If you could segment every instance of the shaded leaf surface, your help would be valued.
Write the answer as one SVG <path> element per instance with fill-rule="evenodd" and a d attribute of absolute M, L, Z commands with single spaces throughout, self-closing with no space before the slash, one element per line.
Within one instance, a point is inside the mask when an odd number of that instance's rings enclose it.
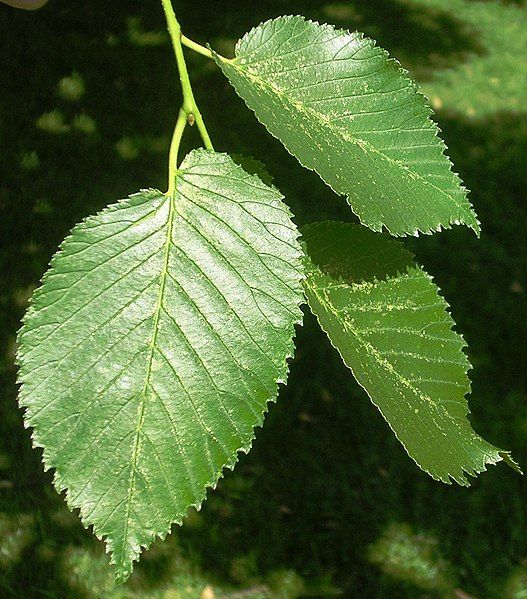
<path fill-rule="evenodd" d="M 463 351 L 465 344 L 461 336 L 452 330 L 454 323 L 447 310 L 448 306 L 428 274 L 412 263 L 411 255 L 396 242 L 352 224 L 334 223 L 321 223 L 305 227 L 302 232 L 306 249 L 307 275 L 305 286 L 309 305 L 326 333 L 359 383 L 379 409 L 409 454 L 417 464 L 434 478 L 448 483 L 452 479 L 463 485 L 468 484 L 466 474 L 474 475 L 503 459 L 515 466 L 508 454 L 490 445 L 473 431 L 467 418 L 468 406 L 465 396 L 470 390 L 470 381 L 467 375 L 470 365 Z M 348 253 L 335 249 L 349 247 Z"/>
<path fill-rule="evenodd" d="M 389 59 L 387 53 L 359 33 L 352 33 L 290 16 L 267 21 L 247 34 L 237 43 L 235 60 L 215 59 L 239 94 L 267 128 L 305 167 L 315 170 L 336 192 L 346 195 L 353 210 L 365 225 L 378 232 L 384 226 L 393 235 L 428 233 L 455 223 L 465 223 L 479 233 L 479 224 L 457 175 L 452 172 L 450 160 L 444 155 L 445 145 L 437 135 L 438 131 L 423 97 L 396 61 Z"/>
<path fill-rule="evenodd" d="M 296 229 L 279 193 L 244 171 L 227 156 L 197 149 L 187 156 L 178 173 L 176 189 L 172 197 L 149 189 L 111 206 L 75 227 L 53 260 L 40 288 L 35 293 L 20 335 L 20 402 L 26 409 L 26 424 L 34 428 L 34 444 L 43 447 L 45 466 L 56 468 L 55 481 L 58 490 L 66 489 L 69 506 L 79 508 L 85 525 L 93 524 L 96 535 L 105 537 L 119 578 L 126 579 L 141 550 L 183 518 L 190 505 L 200 506 L 208 486 L 215 485 L 224 466 L 233 468 L 238 452 L 250 450 L 254 427 L 262 424 L 267 402 L 276 398 L 278 382 L 286 382 L 287 360 L 293 353 L 294 324 L 300 322 L 302 297 L 300 248 Z"/>

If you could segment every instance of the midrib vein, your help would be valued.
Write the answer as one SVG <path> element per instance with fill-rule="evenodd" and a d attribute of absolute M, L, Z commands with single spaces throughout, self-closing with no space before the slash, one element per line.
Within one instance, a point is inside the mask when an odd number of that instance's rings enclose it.
<path fill-rule="evenodd" d="M 439 411 L 442 411 L 448 419 L 453 421 L 455 420 L 441 402 L 436 402 L 408 379 L 399 373 L 393 363 L 379 350 L 370 342 L 364 339 L 358 330 L 344 320 L 343 325 L 344 329 L 349 332 L 368 353 L 379 367 L 385 372 L 397 387 L 397 381 L 405 388 L 411 391 L 419 400 L 423 401 Z M 309 286 L 311 291 L 323 307 L 332 314 L 339 324 L 341 320 L 338 313 L 327 293 L 320 294 L 315 286 Z M 345 363 L 353 373 L 353 368 L 346 360 L 338 348 L 336 348 Z M 374 404 L 377 405 L 375 400 L 367 389 L 363 387 Z M 409 401 L 405 401 L 412 410 L 413 406 Z M 391 368 L 386 368 L 388 363 Z"/>
<path fill-rule="evenodd" d="M 132 454 L 132 459 L 130 479 L 127 498 L 125 520 L 125 525 L 122 542 L 122 555 L 123 557 L 129 528 L 131 505 L 134 489 L 138 458 L 140 447 L 140 435 L 142 426 L 144 421 L 147 393 L 151 378 L 154 353 L 156 345 L 159 327 L 159 322 L 168 274 L 168 267 L 172 237 L 173 224 L 175 208 L 175 192 L 168 196 L 169 204 L 169 208 L 167 224 L 167 232 L 164 250 L 162 270 L 160 276 L 160 286 L 155 309 L 147 368 L 145 379 L 145 384 L 141 392 L 141 400 L 138 417 Z"/>

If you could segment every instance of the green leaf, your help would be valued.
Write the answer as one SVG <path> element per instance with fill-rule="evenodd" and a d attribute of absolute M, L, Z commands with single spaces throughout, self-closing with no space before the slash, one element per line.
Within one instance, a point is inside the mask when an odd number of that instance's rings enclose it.
<path fill-rule="evenodd" d="M 451 163 L 444 153 L 445 148 L 424 98 L 397 62 L 388 58 L 388 54 L 360 33 L 352 33 L 309 21 L 299 16 L 288 16 L 265 22 L 246 34 L 237 44 L 235 60 L 227 60 L 216 56 L 216 60 L 237 91 L 272 135 L 278 138 L 303 166 L 316 171 L 324 181 L 338 193 L 346 195 L 352 208 L 363 224 L 376 231 L 385 227 L 392 235 L 427 233 L 464 222 L 479 234 L 479 224 L 458 176 L 451 171 Z"/>
<path fill-rule="evenodd" d="M 454 323 L 447 310 L 448 306 L 427 273 L 412 263 L 412 256 L 396 242 L 355 225 L 339 223 L 320 223 L 302 229 L 307 257 L 305 289 L 309 305 L 324 330 L 357 380 L 383 415 L 408 453 L 422 469 L 438 480 L 468 485 L 466 474 L 473 475 L 504 459 L 517 469 L 509 454 L 490 445 L 473 431 L 467 418 L 468 408 L 465 396 L 470 390 L 470 381 L 467 375 L 470 365 L 463 351 L 465 344 L 461 336 L 452 330 Z"/>
<path fill-rule="evenodd" d="M 26 408 L 26 425 L 34 428 L 34 444 L 43 448 L 45 466 L 55 468 L 55 485 L 59 491 L 66 490 L 69 507 L 79 508 L 84 525 L 93 525 L 97 537 L 105 537 L 119 579 L 126 579 L 142 548 L 149 546 L 156 536 L 165 537 L 173 522 L 180 522 L 190 506 L 200 506 L 207 488 L 216 485 L 224 466 L 233 468 L 239 451 L 249 452 L 256 426 L 262 425 L 267 402 L 276 400 L 278 382 L 285 383 L 293 349 L 294 325 L 302 320 L 299 305 L 303 300 L 301 251 L 297 231 L 280 194 L 245 172 L 227 156 L 197 149 L 188 155 L 177 173 L 176 190 L 171 197 L 154 190 L 145 190 L 113 205 L 75 227 L 54 258 L 40 288 L 35 292 L 20 335 L 20 404 Z"/>

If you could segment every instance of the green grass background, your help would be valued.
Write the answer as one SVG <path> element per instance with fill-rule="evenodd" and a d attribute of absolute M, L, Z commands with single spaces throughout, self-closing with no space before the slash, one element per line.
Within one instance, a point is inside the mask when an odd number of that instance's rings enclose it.
<path fill-rule="evenodd" d="M 0 597 L 174 598 L 249 597 L 440 597 L 527 598 L 527 480 L 501 465 L 480 476 L 469 490 L 434 482 L 414 465 L 309 316 L 298 334 L 298 349 L 288 386 L 271 409 L 251 451 L 209 496 L 201 512 L 190 513 L 185 525 L 147 553 L 126 586 L 114 586 L 102 545 L 85 530 L 52 488 L 50 473 L 44 473 L 16 404 L 15 335 L 28 298 L 61 239 L 79 219 L 142 187 L 165 187 L 168 144 L 180 101 L 177 76 L 160 5 L 156 0 L 51 0 L 46 8 L 33 14 L 0 6 L 0 502 Z M 497 445 L 508 449 L 527 468 L 527 232 L 527 3 L 493 0 L 362 0 L 335 2 L 304 0 L 219 1 L 183 0 L 174 2 L 187 34 L 229 56 L 235 39 L 262 20 L 291 12 L 368 33 L 397 57 L 421 83 L 432 104 L 457 168 L 469 188 L 484 230 L 480 240 L 463 228 L 407 242 L 438 282 L 469 345 L 472 370 L 471 421 L 478 432 Z M 261 128 L 214 66 L 198 55 L 189 54 L 188 61 L 197 97 L 217 150 L 252 155 L 265 162 L 301 224 L 322 218 L 354 220 L 345 202 L 299 165 Z M 195 131 L 185 139 L 186 150 L 200 142 Z"/>

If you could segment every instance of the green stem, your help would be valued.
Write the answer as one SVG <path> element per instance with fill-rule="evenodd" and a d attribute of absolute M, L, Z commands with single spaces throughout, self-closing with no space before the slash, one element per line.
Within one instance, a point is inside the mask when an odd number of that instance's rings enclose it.
<path fill-rule="evenodd" d="M 181 43 L 185 46 L 195 51 L 200 54 L 212 59 L 213 57 L 211 50 L 194 41 L 190 39 L 184 35 L 181 35 Z"/>
<path fill-rule="evenodd" d="M 187 114 L 183 108 L 181 108 L 178 117 L 174 130 L 171 143 L 169 155 L 169 175 L 168 177 L 169 183 L 167 195 L 172 195 L 175 189 L 176 181 L 177 165 L 178 153 L 180 144 L 186 125 L 188 121 Z"/>
<path fill-rule="evenodd" d="M 186 120 L 191 124 L 196 123 L 206 149 L 213 150 L 213 146 L 211 140 L 204 123 L 203 118 L 195 100 L 183 52 L 181 28 L 179 23 L 173 10 L 171 0 L 161 0 L 165 14 L 170 35 L 175 54 L 177 64 L 182 88 L 183 98 L 183 105 L 182 109 L 186 116 Z M 180 123 L 181 112 L 173 137 L 179 143 L 183 129 Z M 171 159 L 174 154 L 177 160 L 177 146 L 175 149 L 171 148 Z M 175 166 L 171 169 L 175 173 L 176 168 Z M 179 139 L 175 136 L 177 131 Z"/>

